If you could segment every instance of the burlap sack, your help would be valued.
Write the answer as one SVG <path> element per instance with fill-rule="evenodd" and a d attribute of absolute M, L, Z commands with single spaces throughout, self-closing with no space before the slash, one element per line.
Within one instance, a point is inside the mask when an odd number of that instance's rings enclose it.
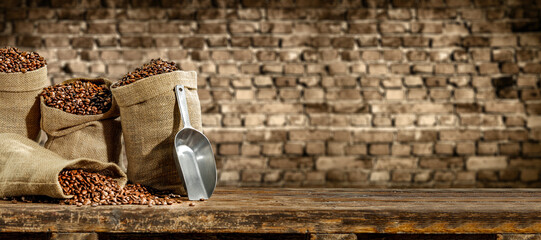
<path fill-rule="evenodd" d="M 47 68 L 46 66 L 36 70 L 23 73 L 0 73 L 0 133 L 15 133 L 20 134 L 36 141 L 40 130 L 40 116 L 38 96 L 42 89 L 50 83 L 47 77 Z"/>
<path fill-rule="evenodd" d="M 79 115 L 65 112 L 59 109 L 47 106 L 44 102 L 44 98 L 40 96 L 41 122 L 41 126 L 48 138 L 44 147 L 54 152 L 67 159 L 84 158 L 94 159 L 103 162 L 107 162 L 118 163 L 121 151 L 121 126 L 119 122 L 115 120 L 119 115 L 119 111 L 114 99 L 110 110 L 102 114 L 92 115 Z M 101 78 L 93 79 L 75 78 L 63 82 L 63 84 L 78 81 L 84 81 L 93 82 L 97 84 L 106 84 L 109 88 L 111 84 L 109 80 Z"/>
<path fill-rule="evenodd" d="M 191 125 L 198 130 L 202 129 L 200 104 L 197 92 L 197 77 L 195 71 L 176 71 L 142 79 L 128 85 L 118 87 L 112 86 L 112 92 L 120 109 L 121 120 L 128 164 L 127 173 L 130 181 L 153 187 L 160 190 L 166 190 L 181 194 L 185 194 L 182 183 L 174 162 L 174 138 L 176 134 L 183 126 L 176 101 L 174 86 L 183 84 L 186 88 L 186 95 Z"/>
<path fill-rule="evenodd" d="M 10 133 L 4 133 L 0 135 L 0 197 L 31 195 L 44 195 L 56 198 L 70 198 L 71 196 L 65 195 L 58 181 L 58 176 L 61 171 L 67 169 L 82 169 L 91 172 L 96 172 L 113 177 L 123 187 L 127 181 L 126 175 L 114 163 L 104 163 L 89 159 L 81 158 L 69 161 L 54 153 L 40 146 L 35 142 L 21 135 Z"/>

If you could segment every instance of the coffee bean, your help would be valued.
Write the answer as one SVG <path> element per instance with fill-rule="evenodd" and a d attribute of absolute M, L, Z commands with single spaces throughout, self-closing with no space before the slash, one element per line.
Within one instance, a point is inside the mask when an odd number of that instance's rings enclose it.
<path fill-rule="evenodd" d="M 100 205 L 116 205 L 127 204 L 146 205 L 150 206 L 157 205 L 169 205 L 182 202 L 178 197 L 172 197 L 166 193 L 145 187 L 139 184 L 128 184 L 122 189 L 113 178 L 97 173 L 93 173 L 78 169 L 80 170 L 65 170 L 60 173 L 58 179 L 65 195 L 74 195 L 72 199 L 61 200 L 66 204 L 73 205 L 89 205 L 94 207 Z"/>
<path fill-rule="evenodd" d="M 33 71 L 41 68 L 45 66 L 47 61 L 37 53 L 33 52 L 28 52 L 22 51 L 17 48 L 5 48 L 0 50 L 0 72 L 8 73 L 12 73 L 19 72 L 25 73 L 28 71 Z"/>
<path fill-rule="evenodd" d="M 155 75 L 176 71 L 181 69 L 173 62 L 169 62 L 161 59 L 152 59 L 149 63 L 145 64 L 141 67 L 135 69 L 134 71 L 127 74 L 121 78 L 121 80 L 114 84 L 113 87 L 117 87 L 127 85 L 141 79 Z"/>
<path fill-rule="evenodd" d="M 59 109 L 69 113 L 80 115 L 92 115 L 105 113 L 111 108 L 112 96 L 111 92 L 105 84 L 100 85 L 87 81 L 76 81 L 47 87 L 42 91 L 41 95 L 44 99 L 45 105 Z"/>

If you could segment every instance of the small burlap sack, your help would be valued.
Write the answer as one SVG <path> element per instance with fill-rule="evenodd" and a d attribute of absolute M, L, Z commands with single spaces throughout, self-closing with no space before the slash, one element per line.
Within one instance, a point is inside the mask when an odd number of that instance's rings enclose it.
<path fill-rule="evenodd" d="M 127 181 L 127 177 L 116 164 L 110 163 L 104 163 L 89 159 L 83 158 L 72 160 L 67 160 L 56 154 L 40 146 L 35 142 L 21 135 L 10 133 L 4 133 L 0 135 L 0 197 L 31 195 L 44 195 L 56 198 L 68 198 L 73 197 L 64 194 L 58 179 L 58 175 L 62 170 L 73 169 L 82 169 L 91 172 L 97 172 L 112 177 L 123 187 Z"/>
<path fill-rule="evenodd" d="M 127 172 L 129 180 L 134 182 L 153 187 L 160 190 L 166 190 L 182 194 L 186 194 L 174 162 L 174 138 L 176 134 L 183 126 L 178 108 L 174 89 L 176 85 L 184 85 L 186 90 L 187 105 L 192 126 L 198 130 L 202 129 L 200 104 L 197 92 L 197 77 L 194 71 L 175 71 L 142 79 L 128 85 L 117 87 L 113 83 L 112 92 L 120 109 L 120 113 L 128 165 Z"/>
<path fill-rule="evenodd" d="M 48 85 L 49 81 L 47 77 L 47 68 L 46 66 L 36 70 L 23 73 L 19 72 L 13 73 L 0 73 L 0 133 L 15 133 L 20 134 L 36 141 L 40 130 L 40 114 L 38 96 L 42 89 Z"/>
<path fill-rule="evenodd" d="M 56 108 L 45 105 L 43 97 L 40 97 L 41 121 L 41 126 L 48 138 L 44 147 L 54 152 L 67 159 L 84 158 L 94 159 L 103 162 L 107 162 L 118 163 L 121 151 L 121 126 L 119 122 L 115 120 L 119 115 L 118 107 L 113 99 L 111 108 L 106 112 L 102 114 L 92 115 L 79 115 L 66 112 Z M 108 88 L 112 84 L 109 80 L 101 78 L 94 79 L 74 78 L 63 82 L 63 84 L 77 81 L 90 82 L 98 84 L 105 84 Z"/>

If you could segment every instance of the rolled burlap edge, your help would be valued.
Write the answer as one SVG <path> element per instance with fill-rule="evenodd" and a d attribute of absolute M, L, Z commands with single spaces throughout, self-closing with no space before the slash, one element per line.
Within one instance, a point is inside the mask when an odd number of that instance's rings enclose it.
<path fill-rule="evenodd" d="M 0 73 L 0 91 L 11 92 L 23 92 L 40 90 L 45 86 L 49 85 L 49 81 L 47 77 L 47 66 L 42 67 L 42 68 L 24 73 L 20 72 L 10 73 Z"/>
<path fill-rule="evenodd" d="M 0 136 L 0 197 L 8 197 L 30 195 L 42 195 L 57 198 L 71 198 L 72 196 L 64 194 L 58 179 L 59 174 L 63 170 L 76 169 L 82 169 L 91 172 L 97 172 L 112 177 L 122 188 L 127 182 L 127 176 L 116 164 L 110 163 L 103 163 L 96 160 L 81 158 L 73 160 L 67 160 L 55 153 L 42 147 L 35 142 L 21 135 L 12 133 L 2 133 Z"/>
<path fill-rule="evenodd" d="M 101 114 L 91 115 L 80 115 L 69 113 L 57 108 L 51 107 L 46 105 L 42 96 L 40 96 L 40 103 L 41 119 L 40 123 L 41 129 L 49 135 L 56 137 L 65 135 L 81 129 L 96 121 L 113 118 L 117 118 L 120 114 L 118 106 L 113 96 L 111 95 L 112 98 L 111 107 L 107 112 Z M 104 78 L 98 78 L 94 79 L 88 78 L 72 78 L 61 83 L 63 84 L 78 81 L 86 81 L 104 83 L 110 88 L 112 82 Z"/>
<path fill-rule="evenodd" d="M 174 72 L 165 73 L 156 75 L 141 79 L 124 86 L 118 86 L 118 81 L 111 86 L 111 90 L 117 102 L 120 107 L 130 106 L 153 98 L 161 94 L 172 91 L 171 87 L 171 83 L 178 83 L 178 79 L 181 79 L 184 86 L 193 90 L 197 90 L 197 73 L 194 71 L 172 71 Z M 148 86 L 152 86 L 152 89 L 149 89 Z"/>

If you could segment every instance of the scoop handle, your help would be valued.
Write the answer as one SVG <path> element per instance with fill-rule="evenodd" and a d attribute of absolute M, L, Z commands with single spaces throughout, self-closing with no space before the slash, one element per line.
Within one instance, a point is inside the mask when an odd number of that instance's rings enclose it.
<path fill-rule="evenodd" d="M 190 118 L 189 116 L 187 104 L 185 92 L 185 87 L 182 85 L 176 85 L 175 88 L 176 97 L 180 112 L 182 121 L 183 121 L 184 128 L 193 128 L 190 123 Z"/>

